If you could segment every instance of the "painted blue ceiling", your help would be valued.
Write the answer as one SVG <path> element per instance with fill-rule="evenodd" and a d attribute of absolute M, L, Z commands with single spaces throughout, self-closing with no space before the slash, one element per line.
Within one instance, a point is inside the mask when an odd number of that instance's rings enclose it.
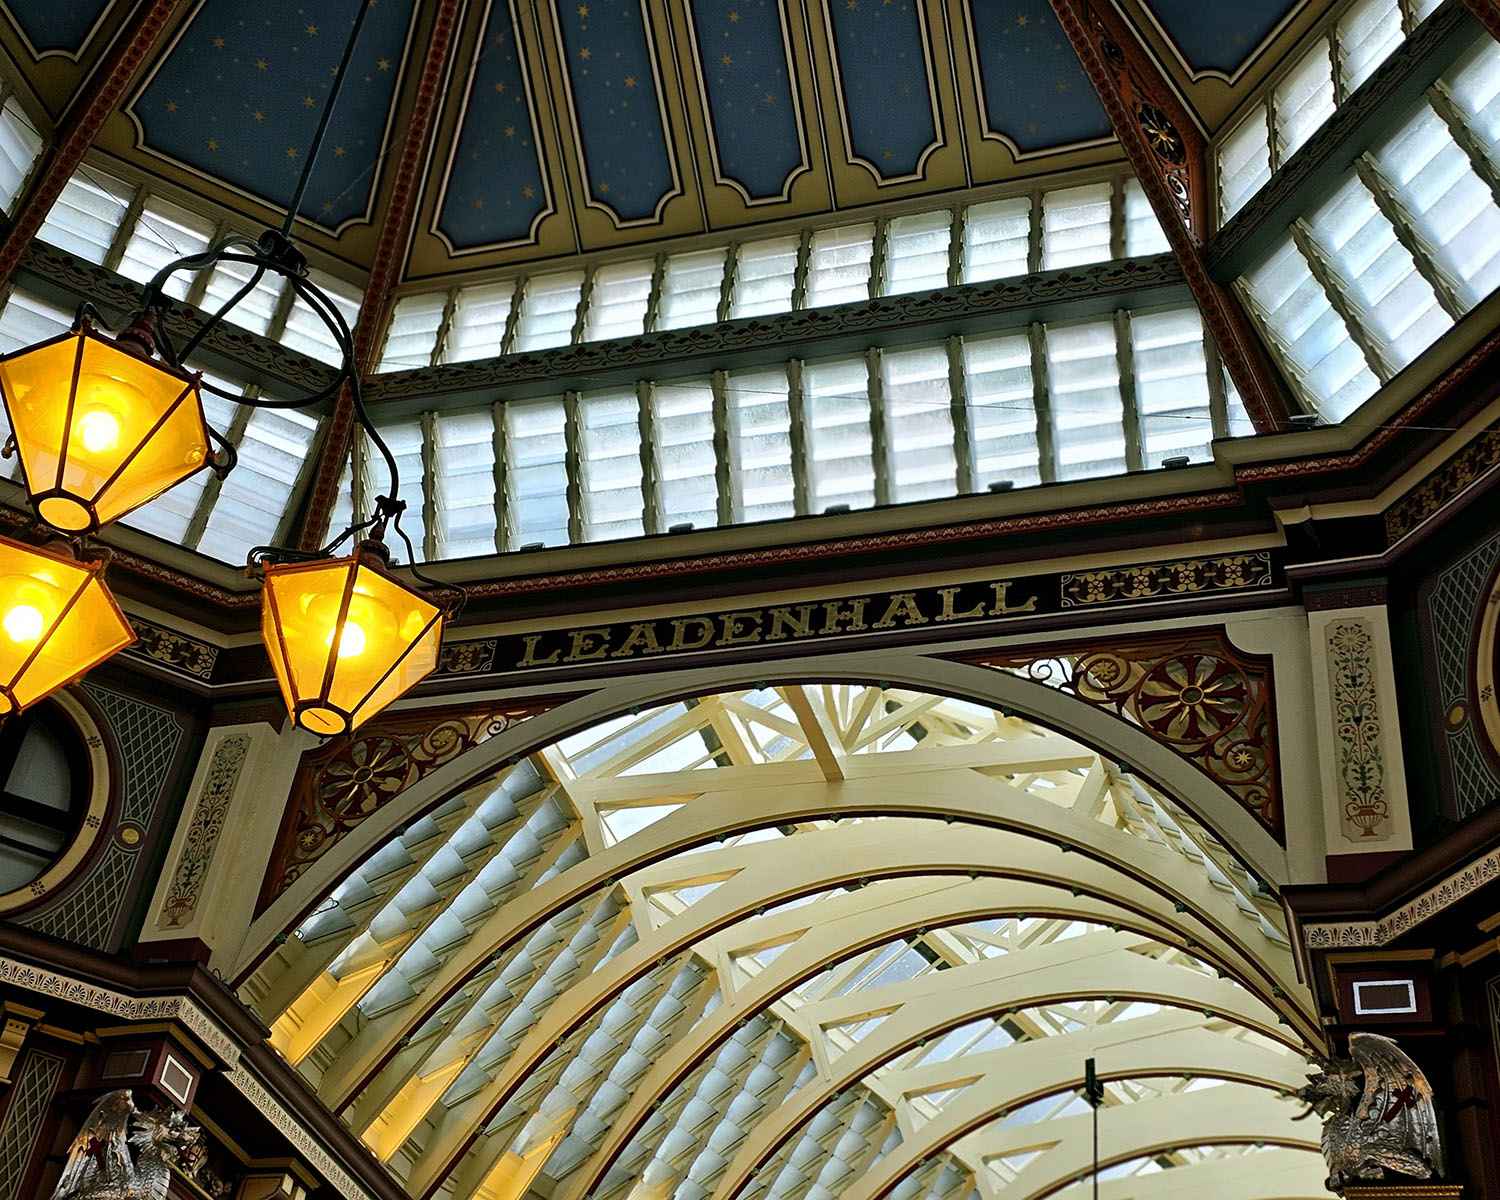
<path fill-rule="evenodd" d="M 72 53 L 78 51 L 99 18 L 113 0 L 4 0 L 2 6 L 38 53 L 59 52 Z"/>
<path fill-rule="evenodd" d="M 1197 0 L 1146 0 L 1147 4 L 1176 45 L 1186 62 L 1196 71 L 1211 70 L 1231 74 L 1244 63 L 1264 39 L 1299 4 L 1298 0 L 1236 0 L 1232 3 Z"/>
<path fill-rule="evenodd" d="M 901 0 L 888 4 L 878 0 L 827 0 L 840 78 L 844 115 L 853 152 L 886 179 L 917 174 L 925 150 L 940 139 L 933 99 L 925 29 L 914 0 Z"/>
<path fill-rule="evenodd" d="M 987 126 L 1011 139 L 1022 153 L 1113 136 L 1109 120 L 1050 4 L 1043 0 L 971 0 L 969 7 Z"/>
<path fill-rule="evenodd" d="M 127 109 L 139 123 L 143 144 L 151 150 L 278 206 L 289 204 L 361 0 L 259 0 L 252 6 L 241 0 L 205 0 Z M 365 214 L 369 207 L 412 18 L 414 0 L 372 1 L 301 209 L 301 216 L 330 228 Z"/>

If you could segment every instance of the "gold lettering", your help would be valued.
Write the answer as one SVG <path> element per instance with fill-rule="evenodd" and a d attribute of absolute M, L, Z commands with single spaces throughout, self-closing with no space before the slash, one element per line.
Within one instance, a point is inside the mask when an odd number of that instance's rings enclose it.
<path fill-rule="evenodd" d="M 989 614 L 993 616 L 1001 616 L 1035 611 L 1037 606 L 1037 597 L 1033 596 L 1021 604 L 1011 605 L 1008 595 L 1011 583 L 1008 581 L 991 583 L 995 596 L 995 603 Z"/>
<path fill-rule="evenodd" d="M 847 619 L 848 625 L 844 632 L 855 632 L 868 628 L 864 621 L 864 612 L 869 601 L 869 597 L 860 597 L 847 602 L 849 608 L 845 610 L 841 601 L 828 601 L 823 604 L 825 618 L 819 633 L 824 634 L 833 634 L 841 632 L 839 625 Z"/>
<path fill-rule="evenodd" d="M 812 616 L 815 605 L 797 605 L 796 616 L 789 607 L 774 607 L 770 609 L 771 629 L 766 635 L 766 641 L 783 640 L 789 636 L 796 637 L 808 637 L 812 635 Z"/>
<path fill-rule="evenodd" d="M 694 650 L 706 647 L 713 638 L 715 630 L 713 623 L 705 617 L 689 617 L 687 618 L 674 618 L 671 622 L 674 632 L 672 640 L 667 647 L 668 651 Z M 689 641 L 686 636 L 686 631 L 690 623 L 696 623 L 698 630 L 693 641 Z"/>
<path fill-rule="evenodd" d="M 914 592 L 902 592 L 893 594 L 884 615 L 871 626 L 876 629 L 892 628 L 896 625 L 898 616 L 905 615 L 904 625 L 926 624 L 928 620 L 919 610 Z"/>
<path fill-rule="evenodd" d="M 608 651 L 609 626 L 571 631 L 571 644 L 566 660 L 570 662 L 591 660 L 605 658 Z M 590 639 L 599 638 L 597 646 L 590 646 Z"/>
<path fill-rule="evenodd" d="M 761 639 L 761 623 L 764 615 L 758 611 L 725 613 L 721 618 L 723 626 L 721 644 L 725 645 L 753 643 Z M 748 626 L 741 628 L 740 622 L 750 622 Z"/>
<path fill-rule="evenodd" d="M 984 606 L 982 602 L 967 610 L 960 612 L 954 609 L 954 598 L 961 589 L 957 587 L 945 587 L 938 590 L 942 600 L 941 610 L 935 619 L 938 622 L 970 619 L 984 616 Z"/>
<path fill-rule="evenodd" d="M 654 622 L 640 622 L 632 625 L 630 630 L 623 642 L 611 655 L 612 658 L 628 657 L 633 655 L 639 647 L 646 654 L 655 654 L 663 652 L 655 633 Z"/>
<path fill-rule="evenodd" d="M 536 657 L 537 645 L 545 635 L 524 635 L 525 651 L 519 662 L 520 667 L 547 665 L 558 662 L 560 654 L 559 650 L 553 650 L 549 657 L 543 658 Z"/>

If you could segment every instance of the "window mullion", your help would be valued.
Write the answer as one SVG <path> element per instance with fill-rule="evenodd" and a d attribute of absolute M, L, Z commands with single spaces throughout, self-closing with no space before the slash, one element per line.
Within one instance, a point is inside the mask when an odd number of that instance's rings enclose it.
<path fill-rule="evenodd" d="M 568 528 L 569 543 L 582 544 L 584 527 L 582 465 L 581 403 L 578 392 L 570 390 L 564 393 L 565 422 L 565 468 L 567 476 Z"/>
<path fill-rule="evenodd" d="M 739 461 L 738 437 L 731 423 L 727 374 L 722 370 L 715 370 L 711 376 L 713 440 L 715 457 L 716 507 L 718 521 L 721 526 L 733 524 L 736 519 L 733 500 L 733 482 L 731 464 Z"/>
<path fill-rule="evenodd" d="M 647 535 L 663 532 L 659 452 L 651 383 L 641 380 L 635 386 L 638 408 L 639 455 L 642 479 L 643 529 Z"/>
<path fill-rule="evenodd" d="M 437 501 L 439 466 L 436 433 L 435 412 L 425 411 L 420 414 L 422 479 L 421 486 L 423 521 L 423 547 L 424 561 L 435 561 L 438 556 L 437 532 L 438 522 L 438 506 Z"/>
<path fill-rule="evenodd" d="M 1039 459 L 1039 475 L 1042 483 L 1051 483 L 1057 480 L 1056 436 L 1049 389 L 1044 325 L 1033 322 L 1028 328 L 1034 406 L 1036 418 L 1036 441 Z"/>
<path fill-rule="evenodd" d="M 803 363 L 799 358 L 788 361 L 788 392 L 789 432 L 794 490 L 794 507 L 796 515 L 807 515 L 810 507 L 810 485 L 808 469 L 809 454 L 806 404 L 805 400 Z"/>
<path fill-rule="evenodd" d="M 216 473 L 211 471 L 182 537 L 181 545 L 188 549 L 197 549 L 204 533 L 211 513 L 219 498 L 224 480 Z M 260 394 L 259 386 L 252 385 L 244 390 L 244 399 L 239 403 L 229 426 L 224 432 L 225 440 L 237 449 L 241 443 L 253 411 L 249 402 Z"/>
<path fill-rule="evenodd" d="M 868 298 L 877 299 L 887 291 L 887 266 L 889 258 L 890 220 L 885 216 L 879 216 L 875 222 L 867 290 Z"/>
<path fill-rule="evenodd" d="M 189 307 L 198 309 L 202 307 L 212 269 L 202 269 L 194 273 L 185 294 L 183 303 Z M 223 222 L 216 224 L 211 237 L 210 246 L 215 246 L 232 232 Z"/>
<path fill-rule="evenodd" d="M 136 187 L 119 224 L 114 231 L 112 240 L 101 265 L 108 270 L 117 274 L 129 243 L 140 223 L 146 200 L 146 190 L 144 186 Z"/>
<path fill-rule="evenodd" d="M 964 242 L 967 219 L 967 206 L 955 205 L 952 210 L 947 276 L 947 287 L 957 287 L 963 282 Z"/>
<path fill-rule="evenodd" d="M 265 336 L 268 340 L 279 341 L 285 333 L 295 299 L 295 290 L 288 279 L 280 278 L 280 289 Z"/>
<path fill-rule="evenodd" d="M 1317 412 L 1316 403 L 1305 391 L 1296 367 L 1281 336 L 1271 327 L 1266 314 L 1243 279 L 1237 279 L 1233 285 L 1242 303 L 1248 311 L 1256 315 L 1257 327 L 1262 334 L 1264 343 L 1283 379 L 1288 382 L 1306 412 Z"/>
<path fill-rule="evenodd" d="M 1348 91 L 1344 81 L 1340 60 L 1339 33 L 1337 20 L 1331 20 L 1328 25 L 1328 46 L 1330 62 L 1331 80 L 1335 109 L 1342 107 L 1347 99 Z"/>
<path fill-rule="evenodd" d="M 1455 143 L 1467 157 L 1476 175 L 1486 184 L 1495 200 L 1496 205 L 1500 207 L 1500 175 L 1469 127 L 1464 115 L 1444 89 L 1435 83 L 1427 92 L 1427 98 L 1432 108 L 1445 125 Z"/>
<path fill-rule="evenodd" d="M 525 299 L 526 276 L 518 276 L 515 282 L 498 353 L 503 356 L 512 352 L 520 322 L 521 309 Z"/>
<path fill-rule="evenodd" d="M 870 347 L 865 355 L 868 384 L 868 396 L 874 477 L 874 501 L 876 505 L 890 504 L 893 490 L 893 454 L 889 433 L 889 418 L 886 407 L 882 363 L 882 352 L 879 347 Z"/>
<path fill-rule="evenodd" d="M 1224 367 L 1216 340 L 1205 332 L 1204 345 L 1212 434 L 1213 439 L 1229 436 L 1228 403 L 1224 377 Z"/>
<path fill-rule="evenodd" d="M 1027 266 L 1028 273 L 1036 273 L 1041 271 L 1043 258 L 1042 233 L 1042 192 L 1034 191 L 1031 197 L 1031 205 L 1028 235 Z"/>
<path fill-rule="evenodd" d="M 793 311 L 803 310 L 806 306 L 809 284 L 812 232 L 804 229 L 800 236 L 794 273 L 791 307 Z"/>
<path fill-rule="evenodd" d="M 964 367 L 963 339 L 954 334 L 946 339 L 951 421 L 953 429 L 957 491 L 960 495 L 975 492 L 977 487 L 974 440 L 966 377 Z"/>
<path fill-rule="evenodd" d="M 1274 99 L 1275 93 L 1274 88 L 1268 87 L 1266 92 L 1265 107 L 1267 129 L 1269 162 L 1271 174 L 1274 175 L 1281 165 L 1281 157 L 1278 144 L 1277 122 Z"/>
<path fill-rule="evenodd" d="M 1116 360 L 1119 377 L 1126 464 L 1127 471 L 1137 471 L 1144 468 L 1145 462 L 1140 414 L 1138 410 L 1129 312 L 1120 308 L 1114 313 L 1113 322 L 1116 345 Z"/>
<path fill-rule="evenodd" d="M 1324 256 L 1305 220 L 1298 218 L 1291 226 L 1290 233 L 1297 250 L 1305 260 L 1314 279 L 1320 286 L 1334 311 L 1346 325 L 1352 339 L 1363 355 L 1372 372 L 1383 384 L 1396 374 L 1396 366 L 1387 360 L 1381 347 L 1360 318 L 1358 307 L 1340 288 L 1336 275 Z"/>
<path fill-rule="evenodd" d="M 442 364 L 449 338 L 453 330 L 458 308 L 460 289 L 456 285 L 448 290 L 439 324 L 435 334 L 434 343 L 429 360 L 429 365 L 434 366 Z M 502 341 L 505 333 L 502 329 Z"/>
<path fill-rule="evenodd" d="M 591 265 L 586 272 L 575 310 L 575 319 L 570 333 L 569 344 L 577 345 L 584 341 L 584 336 L 589 310 L 591 306 L 597 273 L 597 267 Z"/>
<path fill-rule="evenodd" d="M 733 310 L 733 296 L 738 274 L 738 242 L 731 242 L 726 250 L 725 268 L 721 281 L 720 295 L 716 319 L 720 322 L 728 321 Z"/>
<path fill-rule="evenodd" d="M 1399 242 L 1410 254 L 1417 269 L 1432 287 L 1438 300 L 1446 312 L 1456 321 L 1467 312 L 1461 299 L 1458 281 L 1452 279 L 1434 260 L 1419 234 L 1414 230 L 1400 200 L 1380 173 L 1372 155 L 1366 152 L 1355 163 L 1357 174 L 1374 199 L 1378 209 L 1392 227 Z"/>
<path fill-rule="evenodd" d="M 1117 176 L 1112 181 L 1110 208 L 1110 230 L 1109 235 L 1110 255 L 1113 260 L 1120 260 L 1126 257 L 1125 182 L 1123 177 Z"/>
<path fill-rule="evenodd" d="M 666 268 L 666 252 L 658 252 L 654 259 L 653 270 L 649 286 L 647 305 L 643 323 L 643 332 L 650 333 L 656 331 L 659 320 Z"/>
<path fill-rule="evenodd" d="M 510 481 L 508 439 L 504 402 L 496 402 L 491 406 L 494 492 L 493 502 L 495 523 L 494 541 L 497 554 L 514 548 L 515 532 L 509 490 Z"/>

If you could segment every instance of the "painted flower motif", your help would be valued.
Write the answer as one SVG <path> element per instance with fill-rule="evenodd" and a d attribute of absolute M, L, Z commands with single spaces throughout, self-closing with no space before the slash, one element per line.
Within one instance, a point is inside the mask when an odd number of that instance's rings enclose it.
<path fill-rule="evenodd" d="M 323 808 L 342 821 L 358 821 L 383 806 L 405 786 L 410 770 L 409 754 L 400 743 L 390 738 L 377 736 L 360 739 L 352 743 L 344 754 L 325 768 L 320 781 L 319 800 Z"/>
<path fill-rule="evenodd" d="M 1210 742 L 1237 723 L 1249 698 L 1249 687 L 1240 672 L 1224 660 L 1197 653 L 1185 653 L 1156 664 L 1147 674 L 1138 690 L 1136 704 L 1142 723 L 1160 736 L 1179 742 L 1194 743 Z"/>

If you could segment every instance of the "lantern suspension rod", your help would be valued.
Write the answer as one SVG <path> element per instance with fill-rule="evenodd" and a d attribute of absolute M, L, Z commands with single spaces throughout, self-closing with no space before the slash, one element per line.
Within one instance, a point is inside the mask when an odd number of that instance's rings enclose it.
<path fill-rule="evenodd" d="M 284 238 L 290 236 L 337 99 L 348 71 L 355 45 L 368 11 L 373 5 L 373 0 L 358 0 L 359 9 L 318 125 L 308 149 L 306 159 L 280 231 Z"/>

